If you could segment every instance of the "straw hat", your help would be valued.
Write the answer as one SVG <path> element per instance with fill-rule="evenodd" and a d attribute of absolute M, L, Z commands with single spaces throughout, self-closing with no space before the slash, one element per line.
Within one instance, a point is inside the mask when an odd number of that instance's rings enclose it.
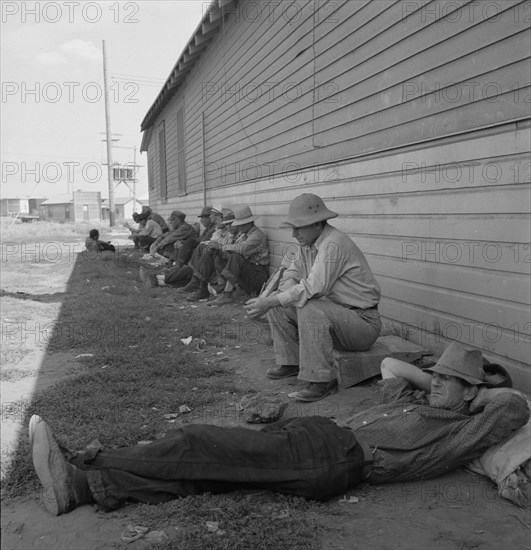
<path fill-rule="evenodd" d="M 483 370 L 483 360 L 480 350 L 467 350 L 459 343 L 453 342 L 446 348 L 438 361 L 433 367 L 425 369 L 425 371 L 448 375 L 460 378 L 473 385 L 485 384 L 485 374 Z"/>
<path fill-rule="evenodd" d="M 257 216 L 254 216 L 249 206 L 243 206 L 236 209 L 234 213 L 235 217 L 234 222 L 231 224 L 234 226 L 244 225 L 248 223 L 253 222 L 257 219 Z"/>
<path fill-rule="evenodd" d="M 332 211 L 327 208 L 321 198 L 316 195 L 305 193 L 294 198 L 291 202 L 289 208 L 288 218 L 280 224 L 280 228 L 289 227 L 293 228 L 302 227 L 315 223 L 337 217 L 338 213 Z"/>

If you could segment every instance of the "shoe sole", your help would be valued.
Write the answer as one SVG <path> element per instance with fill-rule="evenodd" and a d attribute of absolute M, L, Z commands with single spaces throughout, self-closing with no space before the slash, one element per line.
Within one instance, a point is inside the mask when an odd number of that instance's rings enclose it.
<path fill-rule="evenodd" d="M 306 397 L 302 396 L 292 395 L 293 398 L 299 401 L 306 402 L 313 402 L 321 400 L 330 395 L 337 393 L 338 389 L 337 386 L 333 388 L 332 388 L 326 392 L 326 393 L 321 396 L 317 397 Z"/>
<path fill-rule="evenodd" d="M 299 371 L 293 373 L 284 375 L 271 375 L 267 373 L 266 372 L 266 377 L 276 380 L 289 378 L 292 377 L 297 377 L 299 373 Z"/>
<path fill-rule="evenodd" d="M 142 283 L 145 283 L 146 281 L 146 275 L 145 271 L 143 267 L 140 267 L 139 270 L 139 276 Z"/>
<path fill-rule="evenodd" d="M 67 484 L 68 474 L 67 464 L 47 424 L 35 414 L 30 421 L 30 436 L 33 464 L 37 475 L 42 485 L 42 500 L 45 507 L 52 515 L 59 515 L 67 511 L 67 507 L 61 495 L 62 492 L 61 487 Z"/>

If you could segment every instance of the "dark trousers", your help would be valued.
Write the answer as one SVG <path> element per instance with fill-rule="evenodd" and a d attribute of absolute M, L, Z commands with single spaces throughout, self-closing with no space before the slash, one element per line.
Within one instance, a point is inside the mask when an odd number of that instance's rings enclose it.
<path fill-rule="evenodd" d="M 264 283 L 268 280 L 269 274 L 268 266 L 255 264 L 246 259 L 242 255 L 232 252 L 229 253 L 227 262 L 221 274 L 222 276 L 233 284 L 238 283 L 243 289 L 249 293 L 259 294 Z"/>
<path fill-rule="evenodd" d="M 164 277 L 164 282 L 169 285 L 180 287 L 185 286 L 190 280 L 194 272 L 186 265 L 182 266 L 177 265 L 169 270 Z"/>
<path fill-rule="evenodd" d="M 86 470 L 90 489 L 95 499 L 104 509 L 113 510 L 128 500 L 155 504 L 177 498 L 206 492 L 221 493 L 241 489 L 260 488 L 323 501 L 341 493 L 361 481 L 364 463 L 363 451 L 351 430 L 339 427 L 329 419 L 321 417 L 300 417 L 277 422 L 257 431 L 239 427 L 227 428 L 210 425 L 185 425 L 166 437 L 147 445 L 101 451 L 72 460 L 76 465 Z"/>
<path fill-rule="evenodd" d="M 133 239 L 133 240 L 138 247 L 142 249 L 149 249 L 150 245 L 154 243 L 156 239 L 152 237 L 146 236 L 138 236 Z"/>
<path fill-rule="evenodd" d="M 98 245 L 98 250 L 103 251 L 107 250 L 113 252 L 115 252 L 115 246 L 109 243 L 102 241 L 99 240 L 97 241 Z"/>
<path fill-rule="evenodd" d="M 191 260 L 196 249 L 200 241 L 195 238 L 190 238 L 185 240 L 180 248 L 175 249 L 174 254 L 171 259 L 181 265 L 188 264 Z"/>
<path fill-rule="evenodd" d="M 198 249 L 205 248 L 201 253 L 201 257 L 196 270 L 196 273 L 203 281 L 210 282 L 213 277 L 216 273 L 221 274 L 227 260 L 227 255 L 222 252 L 222 250 L 215 248 L 198 247 Z"/>

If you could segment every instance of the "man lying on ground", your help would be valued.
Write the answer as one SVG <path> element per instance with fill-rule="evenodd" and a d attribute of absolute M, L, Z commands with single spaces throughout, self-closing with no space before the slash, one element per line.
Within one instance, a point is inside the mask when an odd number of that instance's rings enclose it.
<path fill-rule="evenodd" d="M 380 334 L 381 322 L 378 307 L 380 299 L 380 289 L 364 255 L 348 235 L 332 226 L 326 221 L 339 215 L 328 209 L 320 197 L 312 194 L 302 194 L 291 201 L 287 220 L 279 226 L 291 228 L 293 237 L 298 241 L 299 247 L 283 277 L 281 284 L 290 287 L 267 297 L 262 296 L 248 301 L 245 307 L 251 319 L 267 314 L 272 333 L 277 368 L 267 370 L 267 377 L 279 379 L 295 376 L 307 383 L 306 387 L 294 395 L 299 401 L 317 401 L 338 390 L 333 351 L 335 347 L 351 351 L 364 351 L 370 349 Z M 287 284 L 290 278 L 294 284 Z"/>
<path fill-rule="evenodd" d="M 98 229 L 93 229 L 89 231 L 89 236 L 86 238 L 85 243 L 86 248 L 91 252 L 97 252 L 108 251 L 115 252 L 115 247 L 108 241 L 103 241 L 99 239 L 100 235 Z"/>
<path fill-rule="evenodd" d="M 364 481 L 375 484 L 428 479 L 455 470 L 483 454 L 486 449 L 508 437 L 528 421 L 529 410 L 525 399 L 509 388 L 489 389 L 485 387 L 480 351 L 468 351 L 459 344 L 452 343 L 427 373 L 412 365 L 388 358 L 383 361 L 381 387 L 384 404 L 370 408 L 353 416 L 344 428 L 324 417 L 305 417 L 282 420 L 257 431 L 239 427 L 227 428 L 210 425 L 185 425 L 169 435 L 148 445 L 105 450 L 83 451 L 66 461 L 46 422 L 34 414 L 30 421 L 29 435 L 34 467 L 43 487 L 43 503 L 50 512 L 57 515 L 65 513 L 84 503 L 96 502 L 105 511 L 116 509 L 128 500 L 156 504 L 180 497 L 208 492 L 221 493 L 239 489 L 264 489 L 321 500 L 329 499 Z M 427 396 L 417 390 L 431 390 Z"/>

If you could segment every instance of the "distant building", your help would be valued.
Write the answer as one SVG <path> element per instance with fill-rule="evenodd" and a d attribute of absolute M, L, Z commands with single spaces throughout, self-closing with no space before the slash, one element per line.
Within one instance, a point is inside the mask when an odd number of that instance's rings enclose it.
<path fill-rule="evenodd" d="M 115 199 L 115 215 L 117 220 L 131 220 L 133 212 L 140 212 L 144 203 L 131 197 L 119 197 Z M 104 199 L 102 203 L 102 220 L 109 220 L 109 204 L 108 199 Z"/>
<path fill-rule="evenodd" d="M 25 214 L 38 215 L 40 206 L 46 199 L 44 198 L 4 198 L 0 199 L 0 216 L 16 216 L 20 214 Z"/>
<path fill-rule="evenodd" d="M 71 194 L 67 194 L 57 195 L 46 200 L 41 203 L 40 208 L 41 218 L 48 221 L 68 222 L 89 221 L 101 221 L 102 217 L 101 212 L 101 207 L 102 201 L 100 192 L 90 192 L 78 190 Z"/>

